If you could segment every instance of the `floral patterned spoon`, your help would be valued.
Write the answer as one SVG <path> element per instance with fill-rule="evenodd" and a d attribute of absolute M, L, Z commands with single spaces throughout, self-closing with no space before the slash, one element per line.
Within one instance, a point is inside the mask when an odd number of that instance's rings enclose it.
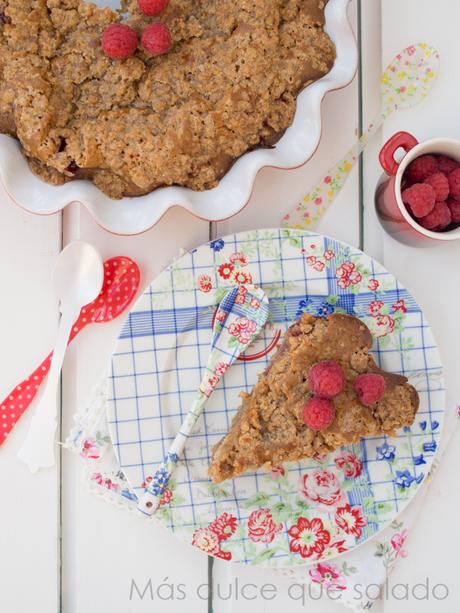
<path fill-rule="evenodd" d="M 164 460 L 152 477 L 139 501 L 138 510 L 147 515 L 152 515 L 157 509 L 188 438 L 204 408 L 205 403 L 228 368 L 235 362 L 238 357 L 260 333 L 265 325 L 269 312 L 268 298 L 260 287 L 239 285 L 227 293 L 220 304 L 214 321 L 210 352 L 198 393 L 189 411 Z"/>
<path fill-rule="evenodd" d="M 421 43 L 408 47 L 399 53 L 388 66 L 381 77 L 381 112 L 369 126 L 356 143 L 338 163 L 328 171 L 322 179 L 303 199 L 292 212 L 283 217 L 282 226 L 299 229 L 313 229 L 332 203 L 345 184 L 360 155 L 363 151 L 371 138 L 379 129 L 387 117 L 396 110 L 409 108 L 418 104 L 426 97 L 435 81 L 439 70 L 439 54 L 435 48 L 425 43 Z"/>
<path fill-rule="evenodd" d="M 78 333 L 89 324 L 109 322 L 123 313 L 132 301 L 137 292 L 140 282 L 140 272 L 137 263 L 125 256 L 117 256 L 104 261 L 104 278 L 101 291 L 94 301 L 82 308 L 79 317 L 73 326 L 69 339 L 69 344 Z M 15 387 L 0 404 L 0 445 L 5 441 L 9 433 L 32 402 L 49 371 L 52 357 L 52 351 L 29 377 Z"/>

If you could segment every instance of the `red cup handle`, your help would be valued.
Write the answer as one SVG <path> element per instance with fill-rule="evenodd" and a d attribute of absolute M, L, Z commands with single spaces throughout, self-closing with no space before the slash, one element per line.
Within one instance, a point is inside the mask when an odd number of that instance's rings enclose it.
<path fill-rule="evenodd" d="M 399 167 L 399 163 L 394 157 L 396 152 L 399 148 L 403 148 L 407 153 L 418 144 L 417 139 L 408 132 L 400 131 L 393 135 L 385 144 L 382 148 L 379 155 L 380 164 L 386 173 L 391 176 L 396 175 Z"/>

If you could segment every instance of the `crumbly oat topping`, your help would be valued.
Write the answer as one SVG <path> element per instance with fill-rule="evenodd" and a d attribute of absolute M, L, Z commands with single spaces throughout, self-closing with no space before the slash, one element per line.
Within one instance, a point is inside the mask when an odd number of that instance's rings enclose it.
<path fill-rule="evenodd" d="M 369 351 L 372 345 L 370 330 L 359 319 L 346 315 L 333 315 L 319 319 L 305 313 L 287 332 L 282 345 L 250 394 L 242 394 L 243 402 L 233 421 L 229 433 L 215 446 L 209 473 L 215 483 L 264 466 L 275 466 L 287 461 L 294 461 L 320 454 L 326 454 L 341 447 L 358 442 L 363 437 L 384 433 L 391 435 L 399 428 L 413 423 L 419 404 L 418 394 L 403 376 L 387 373 L 379 369 Z M 344 390 L 332 399 L 335 409 L 335 417 L 330 427 L 319 432 L 309 429 L 303 419 L 303 407 L 312 394 L 307 380 L 311 366 L 323 360 L 333 360 L 341 364 L 346 380 Z M 353 383 L 357 376 L 364 373 L 379 373 L 385 378 L 386 390 L 382 398 L 370 407 L 366 407 L 358 400 Z"/>
<path fill-rule="evenodd" d="M 145 194 L 160 186 L 176 184 L 199 190 L 214 187 L 236 158 L 250 149 L 275 143 L 292 121 L 297 93 L 305 86 L 328 72 L 335 57 L 334 46 L 323 29 L 325 0 L 172 0 L 161 17 L 173 34 L 173 49 L 163 57 L 151 58 L 140 49 L 130 58 L 116 62 L 105 56 L 101 47 L 101 35 L 107 25 L 119 18 L 117 12 L 78 0 L 0 0 L 0 131 L 18 137 L 34 172 L 48 182 L 60 184 L 73 179 L 88 178 L 112 198 Z M 151 20 L 140 14 L 133 0 L 123 6 L 132 14 L 129 23 L 139 34 Z"/>

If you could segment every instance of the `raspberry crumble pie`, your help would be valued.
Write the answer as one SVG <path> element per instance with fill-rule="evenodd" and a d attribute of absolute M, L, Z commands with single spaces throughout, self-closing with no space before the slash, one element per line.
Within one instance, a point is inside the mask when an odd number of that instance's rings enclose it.
<path fill-rule="evenodd" d="M 346 445 L 356 443 L 363 437 L 384 434 L 393 435 L 397 429 L 412 424 L 419 406 L 419 397 L 414 387 L 409 385 L 405 377 L 380 370 L 369 352 L 372 345 L 371 333 L 362 321 L 352 316 L 339 314 L 319 318 L 305 314 L 287 330 L 283 343 L 256 384 L 251 393 L 243 395 L 243 403 L 232 423 L 229 432 L 214 448 L 209 474 L 215 483 L 238 476 L 243 472 L 328 453 Z"/>
<path fill-rule="evenodd" d="M 133 0 L 124 0 L 123 13 L 131 32 L 110 28 L 103 42 L 110 57 L 103 51 L 102 38 L 109 25 L 120 21 L 120 13 L 79 0 L 0 0 L 0 131 L 17 137 L 33 171 L 45 181 L 58 185 L 77 179 L 87 179 L 112 198 L 143 195 L 161 186 L 178 185 L 201 191 L 215 186 L 237 158 L 249 150 L 274 145 L 293 121 L 297 96 L 304 87 L 328 73 L 335 59 L 335 47 L 324 30 L 324 10 L 328 0 L 173 0 L 151 7 Z M 165 7 L 160 17 L 155 13 Z"/>

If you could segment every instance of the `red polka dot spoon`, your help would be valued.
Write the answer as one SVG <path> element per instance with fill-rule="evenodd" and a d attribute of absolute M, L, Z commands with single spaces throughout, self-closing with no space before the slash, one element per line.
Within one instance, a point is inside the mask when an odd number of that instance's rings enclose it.
<path fill-rule="evenodd" d="M 73 327 L 69 339 L 69 344 L 80 331 L 90 324 L 109 322 L 121 315 L 132 302 L 138 290 L 140 283 L 140 273 L 138 265 L 128 257 L 119 256 L 108 259 L 104 263 L 104 278 L 102 288 L 95 300 L 82 308 L 80 314 Z M 4 442 L 18 420 L 32 402 L 39 388 L 49 371 L 52 357 L 52 351 L 29 377 L 15 387 L 0 404 L 0 446 Z"/>

